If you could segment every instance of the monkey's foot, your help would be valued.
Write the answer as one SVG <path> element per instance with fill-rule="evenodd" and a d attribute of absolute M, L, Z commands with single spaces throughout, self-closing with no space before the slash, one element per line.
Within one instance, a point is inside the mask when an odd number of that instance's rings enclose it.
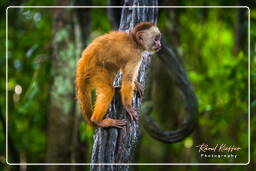
<path fill-rule="evenodd" d="M 104 127 L 110 127 L 123 128 L 126 124 L 126 120 L 117 120 L 109 118 L 105 119 L 99 122 L 94 122 L 97 126 Z"/>
<path fill-rule="evenodd" d="M 143 97 L 144 95 L 144 86 L 142 84 L 137 81 L 133 82 L 135 83 L 135 87 L 137 91 L 138 92 L 140 97 Z"/>
<path fill-rule="evenodd" d="M 130 117 L 131 121 L 135 121 L 138 120 L 137 112 L 134 108 L 130 107 L 125 107 L 125 108 L 128 113 Z"/>

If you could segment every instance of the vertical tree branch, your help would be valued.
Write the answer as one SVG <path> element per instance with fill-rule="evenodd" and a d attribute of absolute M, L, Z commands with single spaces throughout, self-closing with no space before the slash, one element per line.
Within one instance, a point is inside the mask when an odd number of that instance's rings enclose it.
<path fill-rule="evenodd" d="M 135 151 L 139 140 L 140 135 L 139 126 L 139 121 L 130 121 L 130 120 L 122 106 L 119 92 L 117 92 L 108 111 L 107 116 L 112 118 L 119 119 L 125 119 L 128 121 L 126 127 L 122 129 L 112 128 L 97 128 L 94 137 L 94 142 L 92 154 L 91 163 L 129 163 L 133 162 L 134 156 Z M 128 31 L 132 29 L 137 23 L 144 21 L 149 21 L 155 23 L 157 19 L 157 15 L 158 9 L 156 8 L 124 7 L 122 10 L 121 22 L 120 23 L 119 30 Z M 148 54 L 144 54 L 138 77 L 138 81 L 144 85 L 146 79 L 149 66 L 151 60 Z M 157 0 L 126 0 L 124 6 L 157 6 Z M 129 166 L 121 165 L 116 166 L 114 165 L 91 165 L 91 171 L 102 170 L 120 170 L 125 171 L 129 169 Z M 136 94 L 133 98 L 133 106 L 139 109 L 141 104 L 141 100 Z M 115 86 L 120 85 L 121 77 L 120 73 L 114 83 Z"/>

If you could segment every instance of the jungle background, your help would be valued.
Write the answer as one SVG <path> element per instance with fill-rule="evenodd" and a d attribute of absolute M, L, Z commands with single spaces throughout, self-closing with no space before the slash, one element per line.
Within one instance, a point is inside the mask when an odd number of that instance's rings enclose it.
<path fill-rule="evenodd" d="M 8 163 L 54 163 L 58 162 L 75 163 L 89 163 L 93 141 L 93 132 L 82 118 L 75 97 L 74 79 L 76 63 L 83 49 L 96 37 L 118 27 L 118 20 L 111 18 L 109 9 L 87 8 L 80 9 L 8 8 L 8 109 L 6 107 L 6 83 L 5 78 L 6 74 L 5 11 L 6 7 L 12 5 L 48 5 L 111 5 L 109 1 L 103 0 L 46 1 L 24 0 L 15 1 L 1 1 L 0 35 L 1 39 L 0 54 L 0 88 L 1 92 L 0 107 L 0 160 L 3 170 L 51 170 L 45 166 L 10 166 L 6 164 L 5 147 L 5 127 L 6 111 L 8 110 Z M 256 100 L 256 72 L 255 68 L 256 64 L 256 18 L 255 1 L 231 1 L 221 0 L 215 1 L 197 0 L 193 1 L 181 0 L 172 1 L 160 0 L 159 5 L 174 5 L 178 6 L 197 5 L 246 5 L 250 7 L 251 30 L 250 35 L 250 76 L 251 84 L 250 106 L 248 110 L 248 61 L 248 8 L 229 9 L 217 8 L 183 8 L 159 9 L 158 24 L 164 39 L 175 52 L 185 66 L 189 79 L 192 83 L 199 102 L 198 124 L 192 134 L 183 141 L 172 144 L 166 144 L 159 142 L 148 135 L 144 130 L 135 162 L 144 163 L 197 163 L 202 162 L 209 163 L 214 162 L 218 163 L 225 162 L 244 163 L 248 162 L 248 113 L 251 109 L 251 157 L 256 156 L 255 142 L 256 120 L 255 112 Z M 157 56 L 152 56 L 152 71 L 153 78 L 152 89 L 154 104 L 154 117 L 164 129 L 173 130 L 180 126 L 183 119 L 183 100 L 177 88 Z M 201 158 L 196 147 L 194 147 L 205 142 L 210 145 L 221 144 L 235 145 L 243 149 L 236 153 L 238 158 L 227 159 Z M 255 158 L 251 158 L 250 166 L 137 166 L 131 169 L 138 170 L 231 170 L 252 170 L 255 165 Z M 67 170 L 88 170 L 88 166 L 67 166 Z M 54 16 L 59 12 L 65 12 L 65 17 L 62 21 L 54 20 Z M 61 156 L 56 156 L 54 152 L 62 150 Z M 69 63 L 63 62 L 61 58 L 68 59 Z M 62 106 L 62 111 L 55 107 Z M 119 14 L 121 9 L 116 9 Z"/>

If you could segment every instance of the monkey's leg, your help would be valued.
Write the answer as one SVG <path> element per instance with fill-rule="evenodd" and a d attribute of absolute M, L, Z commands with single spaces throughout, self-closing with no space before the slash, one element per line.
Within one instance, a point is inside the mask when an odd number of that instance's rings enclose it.
<path fill-rule="evenodd" d="M 117 120 L 109 118 L 105 119 L 103 119 L 104 115 L 105 115 L 112 100 L 114 93 L 114 89 L 112 85 L 104 82 L 100 82 L 103 80 L 98 80 L 99 82 L 97 83 L 96 90 L 97 97 L 95 106 L 94 111 L 92 115 L 90 120 L 95 124 L 98 126 L 103 127 L 113 127 L 122 128 L 125 124 L 126 126 L 126 121 L 124 120 Z"/>
<path fill-rule="evenodd" d="M 138 119 L 136 110 L 132 107 L 132 99 L 133 95 L 134 87 L 135 86 L 133 81 L 129 81 L 125 79 L 122 80 L 121 92 L 122 102 L 131 119 L 132 120 L 136 120 Z"/>

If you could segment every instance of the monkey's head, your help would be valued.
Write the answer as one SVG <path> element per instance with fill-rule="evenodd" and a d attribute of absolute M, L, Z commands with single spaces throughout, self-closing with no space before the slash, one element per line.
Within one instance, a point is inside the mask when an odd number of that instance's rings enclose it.
<path fill-rule="evenodd" d="M 154 53 L 160 50 L 161 46 L 161 41 L 160 43 L 161 35 L 161 34 L 158 28 L 153 23 L 149 22 L 141 22 L 135 26 L 131 32 L 132 35 L 137 44 L 144 50 L 145 50 L 151 53 Z"/>

